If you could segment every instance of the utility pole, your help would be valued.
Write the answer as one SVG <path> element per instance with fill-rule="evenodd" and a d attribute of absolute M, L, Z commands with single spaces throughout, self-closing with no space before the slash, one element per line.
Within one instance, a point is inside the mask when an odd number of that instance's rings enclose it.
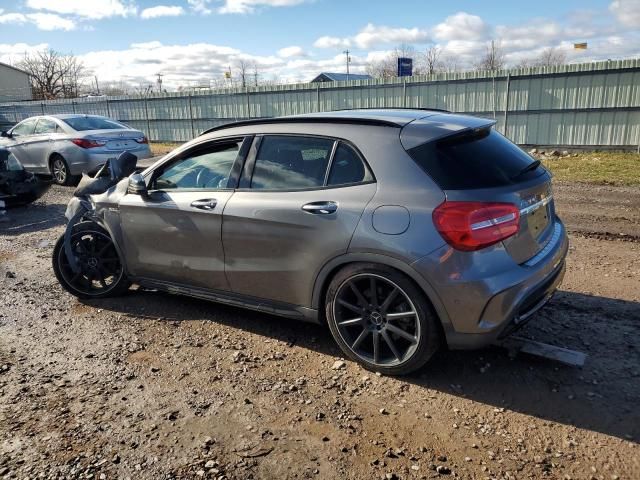
<path fill-rule="evenodd" d="M 351 59 L 349 53 L 350 53 L 348 49 L 342 52 L 346 55 L 346 66 L 347 82 L 349 79 L 349 66 Z"/>
<path fill-rule="evenodd" d="M 162 93 L 162 80 L 163 74 L 159 73 L 157 73 L 157 78 L 158 92 L 161 93 Z"/>

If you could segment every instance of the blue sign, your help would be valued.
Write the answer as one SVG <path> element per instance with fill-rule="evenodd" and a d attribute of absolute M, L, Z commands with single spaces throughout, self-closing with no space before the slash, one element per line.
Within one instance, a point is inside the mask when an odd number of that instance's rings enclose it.
<path fill-rule="evenodd" d="M 403 57 L 399 57 L 397 60 L 397 73 L 398 77 L 408 76 L 412 76 L 412 58 Z"/>

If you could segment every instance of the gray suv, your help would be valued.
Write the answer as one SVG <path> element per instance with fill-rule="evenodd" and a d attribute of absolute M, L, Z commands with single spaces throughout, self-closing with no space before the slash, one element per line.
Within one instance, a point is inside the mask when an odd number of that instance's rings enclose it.
<path fill-rule="evenodd" d="M 62 238 L 55 247 L 53 263 L 58 279 L 67 290 L 79 297 L 99 298 L 123 293 L 132 282 L 173 293 L 183 294 L 297 319 L 327 324 L 345 355 L 370 369 L 388 374 L 406 374 L 423 366 L 442 344 L 457 350 L 489 345 L 520 326 L 548 301 L 563 278 L 568 242 L 565 229 L 555 212 L 549 173 L 535 160 L 493 129 L 494 121 L 437 111 L 384 109 L 342 111 L 242 122 L 214 128 L 172 152 L 150 168 L 91 198 L 96 212 L 94 220 L 74 227 L 71 244 L 82 270 L 71 270 Z"/>

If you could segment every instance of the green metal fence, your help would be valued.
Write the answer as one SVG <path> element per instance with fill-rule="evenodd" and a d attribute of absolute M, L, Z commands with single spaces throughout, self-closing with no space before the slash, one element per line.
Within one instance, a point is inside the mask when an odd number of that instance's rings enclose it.
<path fill-rule="evenodd" d="M 11 124 L 33 115 L 61 113 L 83 113 L 109 116 L 146 132 L 152 141 L 187 141 L 207 128 L 239 120 L 351 108 L 400 107 L 440 108 L 456 112 L 495 118 L 498 129 L 518 144 L 532 145 L 637 147 L 640 142 L 640 59 L 539 68 L 531 68 L 485 72 L 452 73 L 389 79 L 228 89 L 187 94 L 174 93 L 158 95 L 94 98 L 40 102 L 34 101 L 0 105 L 0 122 Z"/>

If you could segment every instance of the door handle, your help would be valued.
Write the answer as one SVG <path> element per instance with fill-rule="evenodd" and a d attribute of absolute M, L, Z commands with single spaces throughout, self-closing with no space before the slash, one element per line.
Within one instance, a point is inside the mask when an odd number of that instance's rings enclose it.
<path fill-rule="evenodd" d="M 215 199 L 202 199 L 200 200 L 196 200 L 192 202 L 191 202 L 190 206 L 196 208 L 204 210 L 214 210 L 217 204 L 217 200 Z"/>
<path fill-rule="evenodd" d="M 338 203 L 331 201 L 321 201 L 319 202 L 313 202 L 303 205 L 302 208 L 305 211 L 312 214 L 331 214 L 336 212 L 338 207 Z"/>

